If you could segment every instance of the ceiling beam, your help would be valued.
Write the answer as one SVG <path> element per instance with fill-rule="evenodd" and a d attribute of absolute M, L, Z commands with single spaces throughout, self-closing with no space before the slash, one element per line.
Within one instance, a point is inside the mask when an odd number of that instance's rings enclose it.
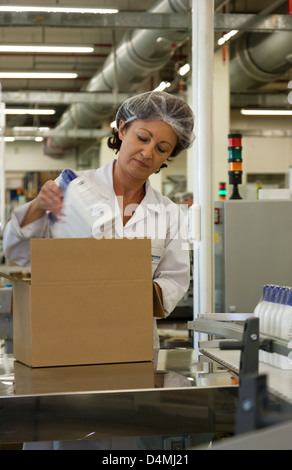
<path fill-rule="evenodd" d="M 98 15 L 55 13 L 43 13 L 39 14 L 26 12 L 6 12 L 0 14 L 0 27 L 18 26 L 25 27 L 37 26 L 48 27 L 63 27 L 125 29 L 175 29 L 179 29 L 191 32 L 192 27 L 191 20 L 191 11 L 185 14 L 175 13 L 133 12 L 125 12 L 109 15 Z M 266 15 L 262 14 L 226 13 L 214 13 L 214 27 L 215 31 L 225 31 L 236 29 L 243 31 L 271 32 L 276 30 L 281 31 L 288 31 L 292 30 L 292 16 L 283 14 L 274 14 Z"/>
<path fill-rule="evenodd" d="M 230 133 L 235 134 L 239 133 L 243 136 L 248 137 L 272 137 L 281 138 L 286 137 L 291 138 L 292 136 L 292 130 L 288 128 L 286 129 L 263 129 L 265 130 L 257 129 L 249 129 L 239 128 L 235 128 L 230 130 Z"/>
<path fill-rule="evenodd" d="M 192 27 L 191 20 L 191 11 L 185 14 L 175 13 L 133 12 L 125 12 L 109 15 L 98 15 L 55 13 L 43 13 L 39 14 L 26 12 L 0 13 L 0 27 L 18 26 L 25 27 L 37 26 L 48 27 L 92 28 L 127 29 L 179 29 L 191 32 Z M 262 14 L 220 13 L 214 13 L 214 27 L 215 31 L 225 31 L 236 29 L 243 31 L 272 32 L 276 30 L 281 31 L 292 31 L 292 15 L 274 14 L 266 15 Z"/>
<path fill-rule="evenodd" d="M 112 93 L 100 92 L 71 92 L 49 91 L 34 91 L 25 90 L 21 91 L 2 91 L 2 102 L 12 104 L 25 104 L 23 103 L 32 104 L 50 104 L 67 105 L 77 103 L 87 103 L 94 104 L 96 103 L 104 105 L 114 105 L 115 98 L 117 100 L 117 104 L 121 103 L 133 95 L 132 94 L 126 93 L 119 93 L 118 96 L 114 97 Z"/>
<path fill-rule="evenodd" d="M 54 14 L 49 13 L 13 12 L 0 13 L 0 27 L 15 26 L 36 26 L 81 28 L 108 28 L 112 29 L 116 28 L 127 29 L 174 29 L 191 30 L 191 14 L 136 12 L 123 12 L 115 14 L 105 14 L 101 15 L 97 14 L 54 13 Z"/>
<path fill-rule="evenodd" d="M 214 28 L 217 31 L 223 31 L 225 32 L 231 30 L 263 32 L 264 33 L 278 31 L 292 31 L 292 15 L 270 14 L 272 15 L 252 14 L 227 14 L 215 13 Z"/>
<path fill-rule="evenodd" d="M 72 139 L 80 139 L 78 138 L 87 139 L 100 139 L 111 135 L 111 131 L 110 128 L 106 129 L 78 129 L 80 128 L 62 130 L 56 129 L 46 130 L 34 129 L 30 128 L 21 130 L 6 127 L 0 129 L 0 137 L 41 137 L 46 138 L 54 136 L 63 137 L 69 137 Z"/>
<path fill-rule="evenodd" d="M 114 98 L 112 93 L 100 92 L 82 92 L 38 91 L 2 91 L 2 102 L 12 104 L 46 104 L 67 105 L 77 103 L 85 103 L 105 105 L 110 105 L 114 106 Z M 232 107 L 249 105 L 268 106 L 287 106 L 292 100 L 291 98 L 289 102 L 289 93 L 287 89 L 287 93 L 232 93 L 230 99 L 230 103 Z M 133 95 L 130 93 L 119 93 L 117 97 L 117 106 Z M 290 81 L 288 87 L 288 88 L 292 88 L 292 81 Z"/>
<path fill-rule="evenodd" d="M 289 107 L 289 95 L 287 90 L 287 93 L 231 93 L 230 98 L 230 105 L 232 108 L 248 106 L 257 106 L 265 108 L 270 107 L 283 107 L 281 108 Z"/>

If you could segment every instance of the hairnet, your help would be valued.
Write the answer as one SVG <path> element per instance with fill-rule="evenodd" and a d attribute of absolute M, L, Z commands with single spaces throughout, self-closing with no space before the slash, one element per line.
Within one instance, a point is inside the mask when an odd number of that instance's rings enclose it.
<path fill-rule="evenodd" d="M 116 126 L 119 127 L 120 119 L 127 123 L 136 119 L 140 119 L 146 121 L 162 120 L 171 126 L 173 130 L 179 139 L 177 144 L 171 156 L 176 156 L 182 151 L 190 147 L 194 141 L 195 137 L 193 130 L 194 126 L 194 116 L 192 111 L 188 104 L 183 99 L 165 92 L 155 91 L 151 91 L 136 95 L 126 100 L 119 108 L 116 115 Z"/>

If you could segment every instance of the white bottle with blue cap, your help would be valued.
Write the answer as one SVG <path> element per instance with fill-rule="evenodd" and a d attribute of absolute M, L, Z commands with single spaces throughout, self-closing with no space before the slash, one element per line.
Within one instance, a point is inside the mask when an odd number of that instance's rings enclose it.
<path fill-rule="evenodd" d="M 271 287 L 269 284 L 265 284 L 263 288 L 262 298 L 261 299 L 257 305 L 254 311 L 254 315 L 259 318 L 259 328 L 262 333 L 262 328 L 263 320 L 265 313 L 268 308 L 269 304 L 269 299 Z M 259 360 L 263 362 L 263 353 L 265 353 L 261 350 L 259 350 Z"/>
<path fill-rule="evenodd" d="M 281 321 L 281 338 L 285 340 L 289 341 L 289 333 L 291 329 L 292 323 L 292 288 L 289 288 L 288 291 L 287 300 L 285 308 L 283 312 L 282 318 Z M 280 368 L 282 369 L 291 370 L 292 368 L 292 363 L 289 357 L 284 357 L 286 356 L 281 355 L 280 362 Z"/>
<path fill-rule="evenodd" d="M 56 181 L 64 192 L 64 196 L 62 214 L 51 226 L 51 233 L 53 238 L 112 238 L 113 234 L 113 227 L 117 213 L 116 207 L 112 208 L 109 206 L 108 201 L 99 193 L 98 189 L 89 182 L 85 175 L 79 174 L 76 175 L 72 170 L 67 169 L 62 172 L 60 179 Z"/>

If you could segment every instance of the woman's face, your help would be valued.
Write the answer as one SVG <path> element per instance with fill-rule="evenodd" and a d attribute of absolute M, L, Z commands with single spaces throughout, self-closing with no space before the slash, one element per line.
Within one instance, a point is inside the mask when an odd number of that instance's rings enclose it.
<path fill-rule="evenodd" d="M 119 137 L 122 142 L 118 160 L 124 171 L 130 176 L 136 180 L 146 181 L 149 176 L 158 170 L 161 166 L 171 154 L 178 140 L 177 136 L 170 125 L 161 120 L 155 121 L 134 120 L 130 125 L 126 126 L 124 121 L 120 121 L 119 130 Z"/>

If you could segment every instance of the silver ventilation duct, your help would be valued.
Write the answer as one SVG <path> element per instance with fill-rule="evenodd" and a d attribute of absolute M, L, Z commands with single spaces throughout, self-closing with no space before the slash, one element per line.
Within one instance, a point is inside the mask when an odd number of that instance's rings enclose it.
<path fill-rule="evenodd" d="M 145 29 L 128 31 L 116 47 L 116 51 L 112 51 L 106 60 L 102 68 L 88 81 L 83 90 L 89 92 L 104 92 L 113 94 L 113 102 L 108 104 L 100 103 L 81 103 L 73 104 L 65 111 L 55 129 L 55 130 L 68 136 L 55 136 L 45 141 L 44 150 L 47 155 L 58 157 L 62 157 L 68 148 L 78 145 L 80 141 L 70 138 L 67 131 L 74 128 L 87 129 L 96 128 L 115 111 L 119 103 L 114 101 L 118 93 L 134 93 L 140 85 L 156 71 L 164 67 L 169 61 L 173 53 L 187 38 L 187 31 Z M 282 32 L 278 31 L 270 34 L 256 33 L 243 33 L 238 40 L 232 42 L 230 65 L 230 83 L 231 93 L 247 92 L 281 77 L 285 72 L 291 68 L 292 48 L 292 33 L 288 31 Z M 190 0 L 158 0 L 148 12 L 167 13 L 187 13 L 190 9 Z M 219 5 L 223 0 L 216 0 Z"/>
<path fill-rule="evenodd" d="M 147 78 L 167 64 L 176 48 L 180 46 L 187 38 L 186 31 L 147 29 L 149 30 L 133 30 L 126 33 L 116 48 L 116 52 L 112 51 L 106 60 L 101 70 L 96 73 L 87 83 L 83 90 L 89 92 L 112 92 L 116 89 L 120 92 L 134 92 Z M 56 127 L 57 130 L 65 130 L 74 128 L 94 128 L 111 115 L 119 103 L 115 103 L 113 92 L 113 104 L 108 105 L 81 103 L 71 105 L 64 113 Z M 190 0 L 160 0 L 148 11 L 154 13 L 182 13 L 190 10 Z M 44 150 L 47 155 L 62 157 L 68 147 L 76 145 L 79 141 L 66 138 L 55 137 L 46 141 L 44 145 Z"/>
<path fill-rule="evenodd" d="M 231 46 L 230 73 L 230 84 L 231 92 L 237 93 L 244 92 L 258 88 L 265 84 L 276 80 L 282 76 L 291 66 L 292 40 L 292 33 L 288 31 L 274 31 L 276 32 L 266 34 L 253 32 L 240 34 L 236 41 L 232 42 Z M 268 15 L 276 12 L 286 14 L 286 0 L 274 0 L 272 3 L 265 7 L 258 15 L 254 15 L 255 18 L 246 20 L 246 25 L 251 24 L 260 26 L 262 19 L 264 22 L 264 15 Z"/>
<path fill-rule="evenodd" d="M 231 92 L 241 92 L 255 89 L 265 84 L 273 81 L 281 77 L 287 71 L 291 68 L 292 40 L 292 33 L 287 31 L 281 32 L 276 31 L 270 34 L 256 33 L 243 34 L 237 41 L 234 41 L 231 54 L 230 67 L 230 84 Z"/>

